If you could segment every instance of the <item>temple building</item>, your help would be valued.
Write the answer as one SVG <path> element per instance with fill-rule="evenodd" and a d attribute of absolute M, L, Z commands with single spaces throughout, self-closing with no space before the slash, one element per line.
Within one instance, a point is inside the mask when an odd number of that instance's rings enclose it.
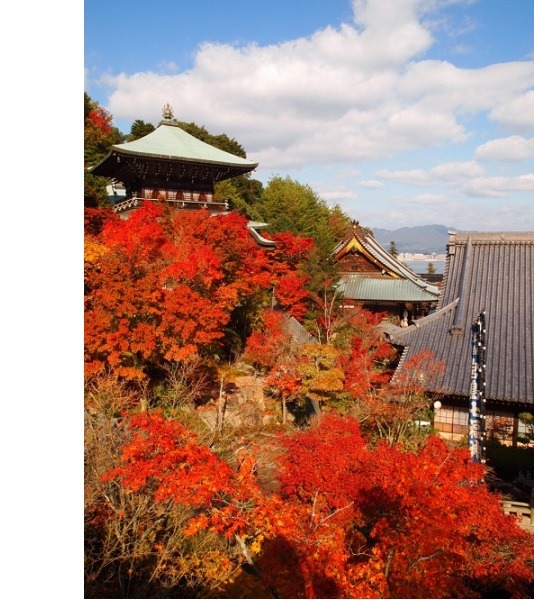
<path fill-rule="evenodd" d="M 339 267 L 340 277 L 338 288 L 344 297 L 344 306 L 349 309 L 357 305 L 372 311 L 387 313 L 391 322 L 398 326 L 407 327 L 412 321 L 425 315 L 435 306 L 439 298 L 439 289 L 417 275 L 383 248 L 375 239 L 372 232 L 361 227 L 358 222 L 354 220 L 345 238 L 334 250 L 333 255 Z"/>
<path fill-rule="evenodd" d="M 112 190 L 118 192 L 112 208 L 124 218 L 144 200 L 155 200 L 167 202 L 176 208 L 191 209 L 205 208 L 214 213 L 224 212 L 229 208 L 224 201 L 214 201 L 214 185 L 218 182 L 253 171 L 259 164 L 221 150 L 197 139 L 180 128 L 173 119 L 172 108 L 167 104 L 163 109 L 163 119 L 155 130 L 147 135 L 134 141 L 112 146 L 107 156 L 88 170 L 95 175 L 110 178 Z"/>
<path fill-rule="evenodd" d="M 198 139 L 184 131 L 174 120 L 172 108 L 167 103 L 162 110 L 163 119 L 154 131 L 137 140 L 112 146 L 108 154 L 97 164 L 88 170 L 94 175 L 109 178 L 108 195 L 114 211 L 124 219 L 144 201 L 165 202 L 175 210 L 196 210 L 204 208 L 214 215 L 228 212 L 228 203 L 214 199 L 214 186 L 218 182 L 253 171 L 259 164 L 219 149 Z M 275 246 L 275 242 L 264 237 L 258 230 L 265 228 L 265 223 L 249 222 L 247 226 L 251 234 L 258 244 L 267 248 Z"/>
<path fill-rule="evenodd" d="M 484 420 L 486 433 L 502 442 L 514 444 L 528 439 L 526 426 L 518 416 L 523 412 L 534 413 L 534 232 L 450 232 L 444 275 L 444 286 L 436 311 L 406 328 L 390 327 L 386 331 L 390 342 L 403 349 L 398 371 L 410 359 L 425 351 L 430 352 L 433 360 L 442 365 L 444 370 L 428 375 L 421 373 L 427 391 L 436 397 L 434 427 L 449 439 L 460 439 L 469 433 L 469 414 L 474 382 L 473 356 L 477 354 L 478 342 L 474 345 L 473 331 L 480 316 L 484 312 L 484 375 L 483 390 L 485 396 L 480 417 Z"/>

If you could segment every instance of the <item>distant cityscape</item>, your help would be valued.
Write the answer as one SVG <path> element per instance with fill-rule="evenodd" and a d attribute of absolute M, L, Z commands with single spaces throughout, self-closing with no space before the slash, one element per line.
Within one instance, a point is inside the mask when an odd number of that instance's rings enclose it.
<path fill-rule="evenodd" d="M 430 253 L 418 253 L 402 252 L 397 255 L 397 259 L 413 271 L 420 275 L 428 273 L 428 269 L 432 267 L 432 272 L 439 275 L 443 275 L 446 261 L 446 254 Z"/>
<path fill-rule="evenodd" d="M 398 254 L 397 259 L 403 262 L 415 262 L 419 261 L 436 262 L 445 262 L 446 258 L 446 254 L 441 254 L 433 253 L 429 254 L 417 253 L 411 253 L 406 252 Z"/>

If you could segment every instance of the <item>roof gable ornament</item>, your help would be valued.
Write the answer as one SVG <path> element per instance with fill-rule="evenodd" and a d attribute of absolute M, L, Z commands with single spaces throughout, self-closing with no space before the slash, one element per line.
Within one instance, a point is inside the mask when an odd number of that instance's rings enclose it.
<path fill-rule="evenodd" d="M 163 107 L 162 111 L 162 115 L 165 120 L 172 120 L 174 116 L 173 111 L 173 109 L 168 102 Z"/>

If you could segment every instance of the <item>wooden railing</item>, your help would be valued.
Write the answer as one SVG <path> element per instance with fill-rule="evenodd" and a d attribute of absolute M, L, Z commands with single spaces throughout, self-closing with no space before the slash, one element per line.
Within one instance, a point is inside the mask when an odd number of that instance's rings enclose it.
<path fill-rule="evenodd" d="M 225 202 L 221 202 L 200 200 L 162 200 L 162 201 L 172 205 L 176 208 L 214 208 L 228 210 L 228 204 Z M 159 201 L 141 197 L 133 197 L 119 202 L 113 206 L 113 211 L 118 213 L 138 207 L 144 200 L 155 201 Z"/>
<path fill-rule="evenodd" d="M 521 522 L 518 523 L 522 528 L 534 533 L 534 505 L 532 501 L 529 503 L 512 500 L 502 500 L 502 504 L 505 515 L 506 514 L 514 515 L 521 518 Z"/>
<path fill-rule="evenodd" d="M 510 500 L 503 500 L 502 503 L 505 514 L 514 514 L 520 516 L 525 520 L 530 522 L 530 524 L 534 525 L 534 507 L 529 506 L 529 503 Z"/>

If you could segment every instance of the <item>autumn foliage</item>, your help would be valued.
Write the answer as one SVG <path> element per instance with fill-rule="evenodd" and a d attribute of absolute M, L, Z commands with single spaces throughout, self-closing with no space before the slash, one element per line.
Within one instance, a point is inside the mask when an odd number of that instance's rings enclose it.
<path fill-rule="evenodd" d="M 334 577 L 340 597 L 475 597 L 492 589 L 508 590 L 512 594 L 526 594 L 533 582 L 532 537 L 518 530 L 513 517 L 503 515 L 499 500 L 482 484 L 483 466 L 471 462 L 466 449 L 452 450 L 439 437 L 430 437 L 417 453 L 408 452 L 401 446 L 392 447 L 381 441 L 375 448 L 366 443 L 355 420 L 326 414 L 312 429 L 286 440 L 287 451 L 281 473 L 283 495 L 313 506 L 317 519 L 336 521 L 343 532 L 343 542 L 324 567 L 327 576 Z M 326 590 L 315 590 L 319 598 Z"/>
<path fill-rule="evenodd" d="M 287 402 L 296 402 L 301 405 L 311 401 L 317 412 L 343 406 L 350 411 L 357 401 L 369 401 L 369 395 L 389 381 L 391 375 L 387 367 L 395 353 L 390 345 L 385 342 L 375 328 L 383 316 L 361 309 L 348 314 L 341 312 L 340 316 L 329 310 L 329 326 L 332 336 L 329 343 L 320 343 L 312 337 L 307 341 L 297 342 L 289 329 L 287 317 L 279 311 L 269 310 L 264 311 L 261 326 L 248 338 L 244 357 L 266 375 L 266 383 L 277 397 L 282 400 L 284 415 Z"/>
<path fill-rule="evenodd" d="M 97 222 L 94 212 L 87 221 L 93 228 L 86 232 L 85 281 L 85 340 L 86 374 L 90 376 L 109 370 L 126 379 L 144 378 L 148 369 L 172 362 L 186 361 L 196 354 L 221 351 L 225 329 L 232 326 L 233 313 L 244 306 L 248 308 L 248 320 L 275 292 L 279 306 L 297 314 L 303 312 L 306 293 L 303 287 L 305 278 L 298 273 L 299 258 L 309 245 L 307 241 L 300 242 L 292 236 L 283 236 L 276 252 L 270 254 L 255 243 L 246 226 L 246 219 L 235 213 L 213 217 L 205 210 L 172 213 L 159 205 L 148 202 L 126 219 L 103 218 L 101 231 L 94 233 Z"/>
<path fill-rule="evenodd" d="M 383 316 L 360 310 L 342 312 L 327 281 L 323 297 L 308 289 L 309 279 L 303 266 L 314 251 L 313 241 L 285 232 L 274 234 L 275 248 L 261 248 L 250 235 L 245 218 L 235 213 L 212 216 L 205 210 L 172 212 L 160 204 L 147 202 L 124 221 L 108 209 L 85 209 L 85 360 L 87 389 L 85 404 L 86 597 L 358 598 L 532 597 L 534 578 L 534 542 L 501 507 L 499 496 L 487 490 L 484 465 L 472 462 L 466 449 L 452 447 L 436 436 L 413 429 L 430 404 L 423 385 L 443 368 L 427 354 L 419 355 L 392 380 L 389 366 L 395 354 L 376 328 Z M 227 428 L 223 413 L 239 372 L 262 385 L 263 406 L 281 404 L 282 413 L 250 430 L 241 423 Z M 87 113 L 92 126 L 106 133 L 106 113 Z M 308 325 L 308 334 L 298 340 L 291 328 L 297 318 Z M 268 481 L 258 472 L 267 459 L 271 477 Z M 214 420 L 200 418 L 211 409 Z"/>
<path fill-rule="evenodd" d="M 338 208 L 330 209 L 309 187 L 276 177 L 266 186 L 245 176 L 217 183 L 215 192 L 249 217 L 269 222 L 274 247 L 262 248 L 252 237 L 247 219 L 236 212 L 212 215 L 206 210 L 172 210 L 164 203 L 146 202 L 122 219 L 107 204 L 106 179 L 84 174 L 84 345 L 86 394 L 84 400 L 85 598 L 514 598 L 534 597 L 534 538 L 502 511 L 499 495 L 488 491 L 485 466 L 472 462 L 466 449 L 452 446 L 416 426 L 432 405 L 424 386 L 443 367 L 423 352 L 391 379 L 395 352 L 378 331 L 384 315 L 360 309 L 345 311 L 335 283 L 338 277 L 331 256 L 349 221 Z M 84 95 L 84 167 L 97 164 L 124 136 L 113 126 L 111 114 Z M 190 132 L 243 157 L 246 152 L 233 140 L 212 135 L 190 123 Z M 236 391 L 239 378 L 247 380 L 252 401 Z M 241 401 L 253 413 L 250 422 L 234 411 Z M 145 133 L 153 126 L 137 121 Z"/>
<path fill-rule="evenodd" d="M 170 502 L 190 511 L 181 526 L 184 535 L 192 540 L 208 532 L 228 541 L 227 561 L 247 568 L 239 576 L 222 561 L 227 579 L 214 581 L 209 560 L 204 577 L 213 580 L 218 597 L 232 597 L 237 585 L 251 590 L 255 597 L 318 598 L 402 598 L 484 597 L 496 591 L 525 598 L 534 580 L 532 560 L 533 538 L 518 528 L 513 517 L 503 515 L 498 499 L 481 482 L 484 467 L 471 462 L 467 450 L 451 450 L 441 439 L 431 436 L 416 454 L 384 443 L 372 446 L 361 433 L 357 420 L 332 413 L 317 419 L 309 430 L 280 439 L 285 451 L 280 461 L 281 494 L 264 493 L 254 480 L 254 456 L 249 455 L 234 468 L 199 443 L 195 435 L 175 421 L 169 421 L 159 414 L 139 414 L 125 424 L 130 433 L 122 454 L 121 464 L 103 478 L 109 482 L 116 480 L 133 494 L 142 494 L 154 503 Z M 161 540 L 152 550 L 156 553 L 165 546 Z"/>

